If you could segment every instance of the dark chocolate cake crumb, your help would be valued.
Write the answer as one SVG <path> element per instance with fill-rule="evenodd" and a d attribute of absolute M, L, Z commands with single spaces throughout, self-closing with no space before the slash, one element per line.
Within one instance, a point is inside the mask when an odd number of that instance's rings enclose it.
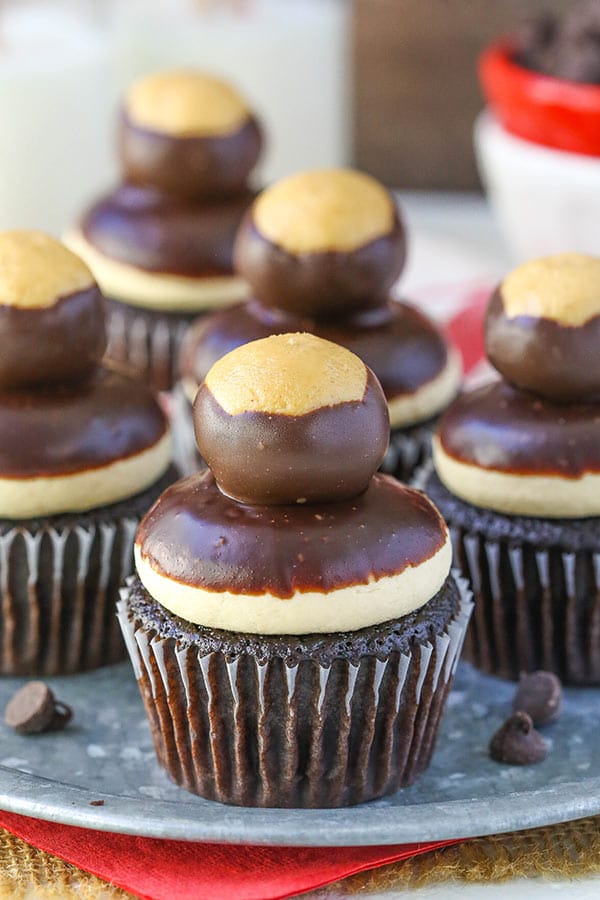
<path fill-rule="evenodd" d="M 433 639 L 436 634 L 441 633 L 456 616 L 460 608 L 460 592 L 452 576 L 448 577 L 440 590 L 426 605 L 398 619 L 352 632 L 295 636 L 234 633 L 192 624 L 168 612 L 148 594 L 138 577 L 134 576 L 129 582 L 128 608 L 131 619 L 146 632 L 157 635 L 161 639 L 173 638 L 181 649 L 193 644 L 201 656 L 217 651 L 231 657 L 241 654 L 253 656 L 262 661 L 279 657 L 291 665 L 305 659 L 317 659 L 326 666 L 338 658 L 356 660 L 367 655 L 386 659 L 392 652 L 411 653 L 412 647 Z"/>
<path fill-rule="evenodd" d="M 41 681 L 30 681 L 17 691 L 10 700 L 5 711 L 5 722 L 17 732 L 23 734 L 33 734 L 53 730 L 59 730 L 65 727 L 72 718 L 72 709 L 67 705 L 57 701 L 50 687 Z"/>
<path fill-rule="evenodd" d="M 514 765 L 527 765 L 541 762 L 546 758 L 548 751 L 547 741 L 535 730 L 531 717 L 526 712 L 518 711 L 509 717 L 492 737 L 489 747 L 491 758 L 499 762 Z"/>
<path fill-rule="evenodd" d="M 562 686 L 558 677 L 553 673 L 542 670 L 530 673 L 521 673 L 519 683 L 513 703 L 513 712 L 523 711 L 530 716 L 535 726 L 540 726 L 557 720 L 562 712 Z"/>

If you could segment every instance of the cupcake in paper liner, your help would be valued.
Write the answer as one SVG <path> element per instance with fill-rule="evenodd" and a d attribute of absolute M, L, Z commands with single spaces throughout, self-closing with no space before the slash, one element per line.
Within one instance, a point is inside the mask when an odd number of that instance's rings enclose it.
<path fill-rule="evenodd" d="M 205 73 L 187 68 L 154 73 L 134 83 L 125 96 L 120 122 L 119 151 L 123 181 L 112 193 L 95 203 L 67 235 L 67 244 L 87 261 L 109 301 L 108 358 L 127 365 L 161 390 L 169 390 L 177 380 L 179 348 L 186 329 L 196 317 L 211 310 L 238 302 L 248 294 L 244 281 L 233 273 L 232 258 L 236 229 L 255 195 L 248 182 L 261 150 L 262 138 L 257 121 L 240 94 L 230 85 Z"/>
<path fill-rule="evenodd" d="M 392 437 L 382 469 L 406 481 L 430 455 L 432 427 L 436 417 L 456 395 L 462 374 L 458 352 L 449 346 L 436 326 L 412 305 L 392 300 L 389 291 L 403 269 L 406 249 L 405 233 L 393 196 L 373 178 L 353 170 L 318 170 L 300 173 L 279 182 L 262 192 L 246 215 L 236 238 L 235 267 L 252 289 L 253 299 L 198 321 L 187 334 L 182 347 L 180 369 L 189 404 L 183 412 L 190 428 L 194 394 L 215 361 L 235 348 L 250 341 L 290 331 L 309 332 L 348 348 L 362 359 L 376 375 L 388 400 Z"/>
<path fill-rule="evenodd" d="M 434 443 L 435 470 L 424 486 L 447 520 L 453 534 L 457 561 L 472 583 L 476 605 L 466 651 L 478 668 L 514 680 L 521 671 L 552 670 L 567 683 L 584 685 L 600 683 L 600 258 L 566 253 L 526 263 L 507 276 L 490 299 L 485 326 L 487 355 L 502 377 L 460 397 L 443 416 Z"/>
<path fill-rule="evenodd" d="M 116 370 L 99 365 L 106 345 L 104 300 L 87 266 L 58 242 L 38 232 L 4 232 L 0 234 L 0 476 L 0 675 L 48 675 L 79 671 L 123 659 L 124 648 L 115 619 L 114 607 L 120 583 L 133 569 L 133 540 L 140 518 L 175 477 L 170 468 L 170 436 L 165 417 L 147 386 Z"/>
<path fill-rule="evenodd" d="M 199 447 L 210 468 L 168 488 L 140 524 L 135 548 L 137 573 L 123 589 L 118 615 L 148 716 L 159 761 L 176 783 L 209 799 L 246 806 L 289 807 L 339 807 L 386 795 L 413 781 L 429 764 L 471 609 L 466 583 L 450 574 L 451 544 L 447 526 L 425 495 L 376 472 L 386 452 L 389 429 L 386 399 L 373 373 L 350 351 L 306 333 L 267 337 L 234 350 L 211 367 L 193 407 Z"/>

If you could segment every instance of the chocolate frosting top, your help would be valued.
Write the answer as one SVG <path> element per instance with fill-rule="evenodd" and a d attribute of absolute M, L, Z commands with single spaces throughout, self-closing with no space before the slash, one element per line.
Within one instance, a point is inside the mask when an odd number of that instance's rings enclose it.
<path fill-rule="evenodd" d="M 233 274 L 232 263 L 234 240 L 239 223 L 255 195 L 251 190 L 245 190 L 227 199 L 197 203 L 181 200 L 151 189 L 124 184 L 92 206 L 82 220 L 81 229 L 88 242 L 105 255 L 120 262 L 153 272 L 191 277 L 207 277 Z"/>
<path fill-rule="evenodd" d="M 438 432 L 443 448 L 449 455 L 462 462 L 484 468 L 520 475 L 551 475 L 579 479 L 584 473 L 600 473 L 600 405 L 583 403 L 567 405 L 556 403 L 515 388 L 502 379 L 463 394 L 447 409 L 440 422 Z"/>
<path fill-rule="evenodd" d="M 142 452 L 157 443 L 167 430 L 166 420 L 150 389 L 143 383 L 115 370 L 100 367 L 91 375 L 77 384 L 57 385 L 0 391 L 0 477 L 19 478 L 65 475 L 103 466 Z"/>
<path fill-rule="evenodd" d="M 566 402 L 600 399 L 600 316 L 595 316 L 580 325 L 568 325 L 549 318 L 520 315 L 511 318 L 505 313 L 501 286 L 493 293 L 487 310 L 485 328 L 487 354 L 493 366 L 516 386 L 527 389 L 552 400 Z"/>
<path fill-rule="evenodd" d="M 362 359 L 378 378 L 388 399 L 412 393 L 440 374 L 447 362 L 448 348 L 442 335 L 431 321 L 410 305 L 389 301 L 378 309 L 334 320 L 323 320 L 306 317 L 297 317 L 278 310 L 266 308 L 255 299 L 197 320 L 185 338 L 181 354 L 181 375 L 200 385 L 213 364 L 228 352 L 250 341 L 285 332 L 308 332 L 346 347 Z"/>
<path fill-rule="evenodd" d="M 207 471 L 179 481 L 165 491 L 143 520 L 138 530 L 137 543 L 143 557 L 158 573 L 181 583 L 214 591 L 227 591 L 241 595 L 258 595 L 268 593 L 280 598 L 289 598 L 297 592 L 315 591 L 324 593 L 400 573 L 409 566 L 418 566 L 439 551 L 446 541 L 446 529 L 441 516 L 423 494 L 408 488 L 388 476 L 375 475 L 366 491 L 356 498 L 332 504 L 268 507 L 244 505 L 225 496 L 218 488 L 211 472 Z"/>

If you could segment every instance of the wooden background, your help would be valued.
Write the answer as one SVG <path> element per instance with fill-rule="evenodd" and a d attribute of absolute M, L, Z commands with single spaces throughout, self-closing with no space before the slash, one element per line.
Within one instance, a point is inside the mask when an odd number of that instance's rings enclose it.
<path fill-rule="evenodd" d="M 354 0 L 355 104 L 354 156 L 357 165 L 371 172 L 388 184 L 399 187 L 464 189 L 478 186 L 471 138 L 473 122 L 482 104 L 476 77 L 476 60 L 481 47 L 492 38 L 508 30 L 523 17 L 546 10 L 564 10 L 573 4 L 562 0 Z"/>

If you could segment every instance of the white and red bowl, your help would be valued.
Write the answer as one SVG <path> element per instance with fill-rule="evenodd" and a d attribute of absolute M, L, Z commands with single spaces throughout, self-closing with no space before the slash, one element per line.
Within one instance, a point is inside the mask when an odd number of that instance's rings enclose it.
<path fill-rule="evenodd" d="M 510 249 L 517 261 L 556 252 L 576 251 L 600 254 L 600 86 L 570 82 L 530 71 L 515 63 L 509 42 L 499 42 L 488 47 L 480 57 L 479 76 L 488 105 L 475 124 L 475 145 L 479 166 L 488 196 Z"/>

